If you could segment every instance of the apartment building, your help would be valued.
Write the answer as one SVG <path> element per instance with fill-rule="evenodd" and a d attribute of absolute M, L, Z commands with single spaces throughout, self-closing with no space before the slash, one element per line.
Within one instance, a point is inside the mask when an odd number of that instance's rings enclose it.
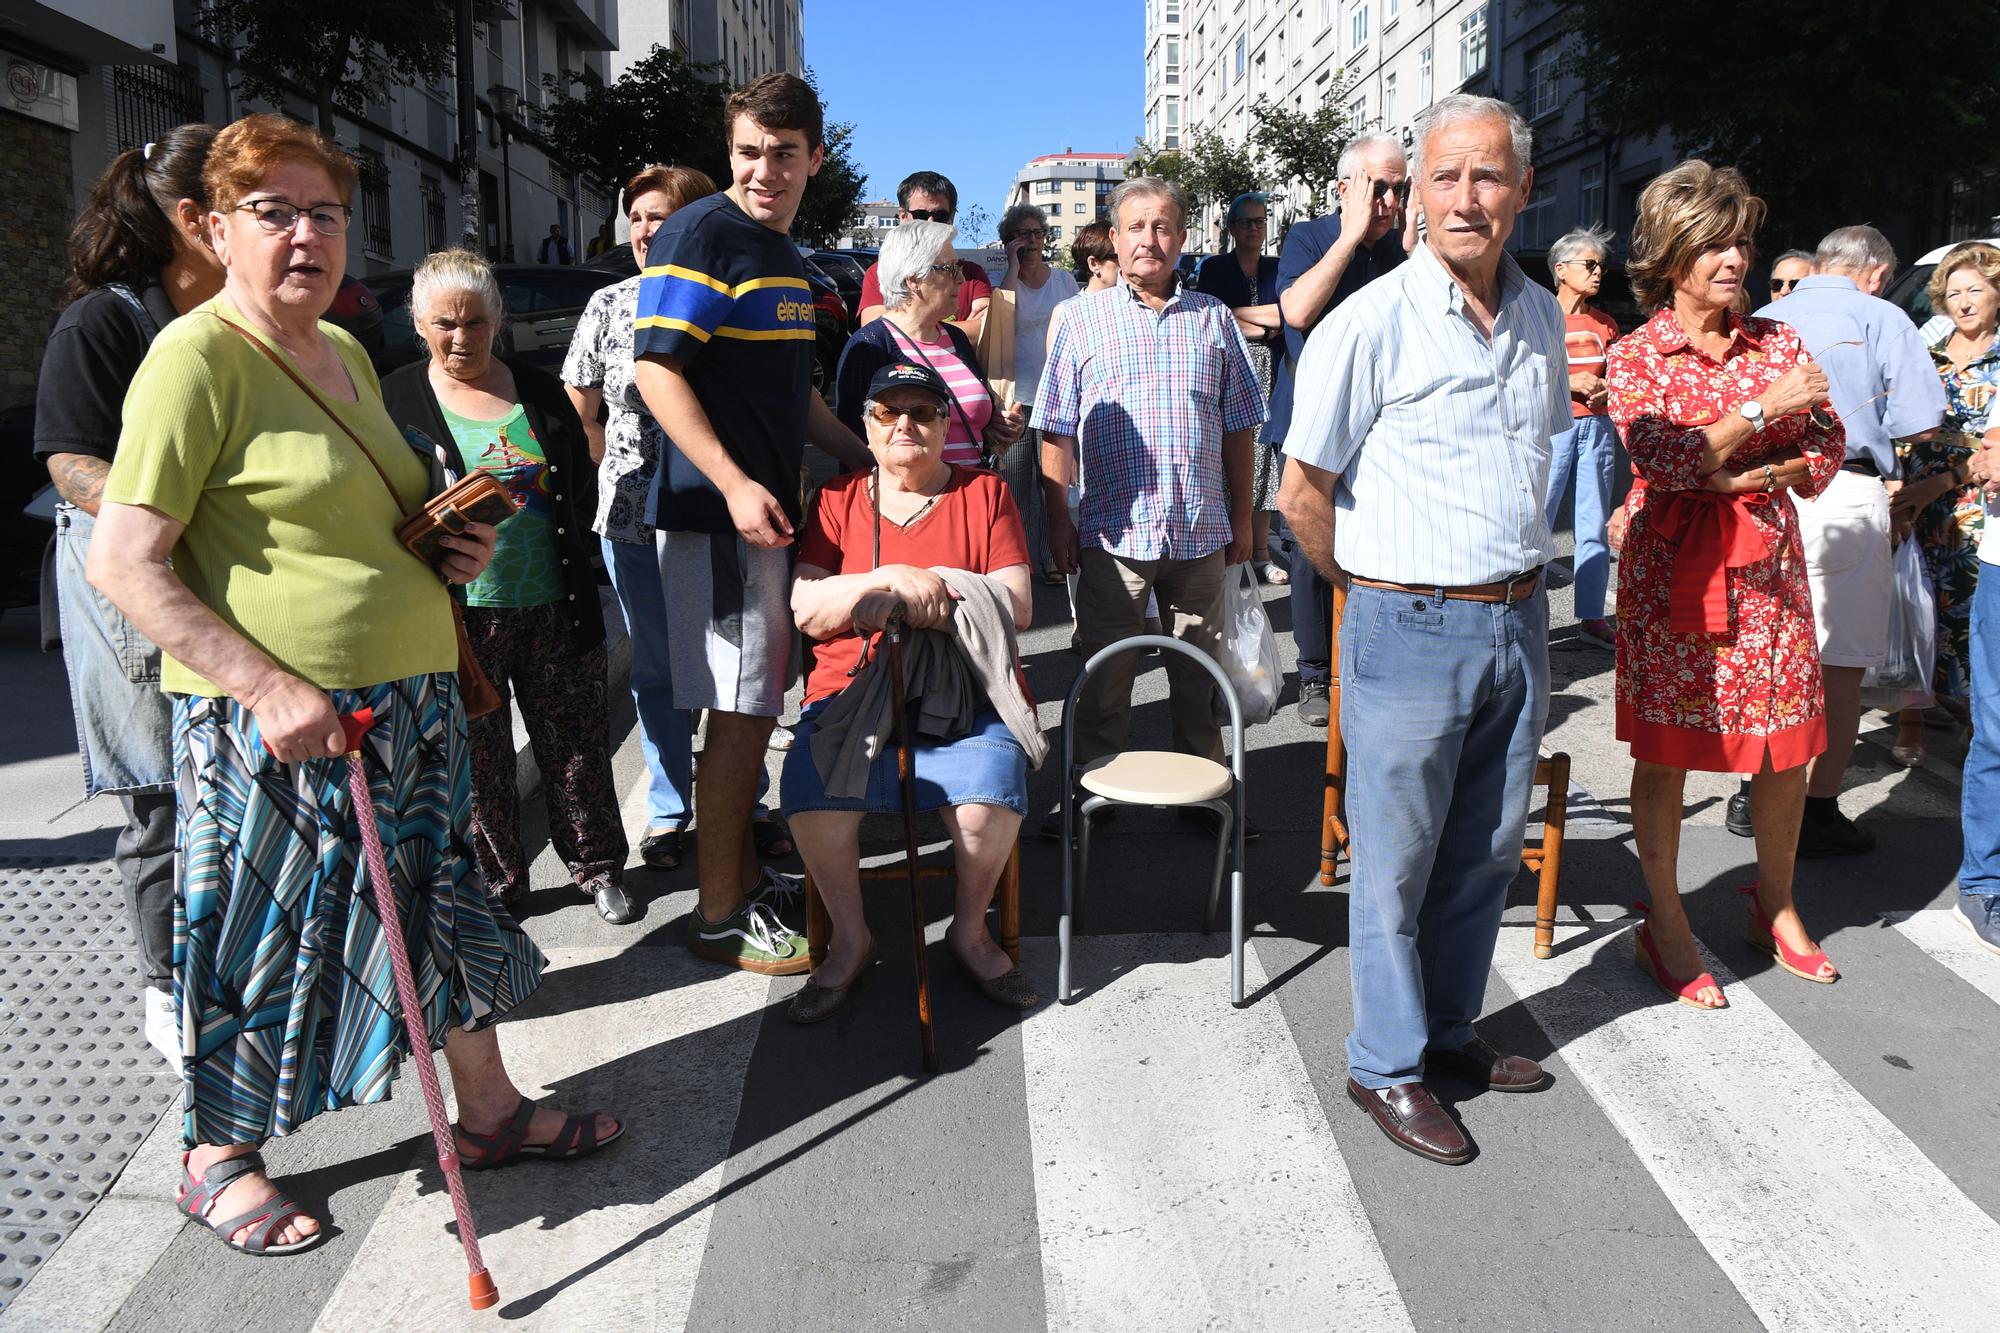
<path fill-rule="evenodd" d="M 628 4 L 622 18 L 624 43 L 612 62 L 614 76 L 647 57 L 656 45 L 679 51 L 691 64 L 719 66 L 721 76 L 737 86 L 767 72 L 803 73 L 803 0 L 643 0 Z"/>
<path fill-rule="evenodd" d="M 1051 246 L 1067 246 L 1079 229 L 1100 217 L 1113 187 L 1125 176 L 1126 152 L 1077 152 L 1068 149 L 1060 153 L 1045 154 L 1032 159 L 1018 171 L 1007 194 L 1006 206 L 1029 202 L 1043 209 L 1049 220 Z"/>

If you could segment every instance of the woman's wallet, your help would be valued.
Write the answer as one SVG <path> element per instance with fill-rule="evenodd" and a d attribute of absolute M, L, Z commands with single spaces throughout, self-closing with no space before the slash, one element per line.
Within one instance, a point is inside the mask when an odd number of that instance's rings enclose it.
<path fill-rule="evenodd" d="M 395 534 L 405 547 L 432 568 L 438 568 L 449 549 L 443 543 L 444 537 L 462 534 L 467 524 L 474 522 L 497 526 L 517 512 L 505 487 L 490 473 L 475 469 L 430 500 L 400 523 Z"/>

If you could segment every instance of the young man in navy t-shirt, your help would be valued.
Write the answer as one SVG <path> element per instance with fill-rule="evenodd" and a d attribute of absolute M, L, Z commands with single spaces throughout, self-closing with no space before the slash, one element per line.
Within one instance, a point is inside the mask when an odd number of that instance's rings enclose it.
<path fill-rule="evenodd" d="M 824 160 L 822 109 L 810 86 L 792 74 L 769 74 L 737 90 L 726 103 L 732 183 L 726 190 L 676 211 L 650 241 L 634 326 L 635 385 L 668 438 L 646 517 L 656 527 L 668 619 L 675 706 L 707 710 L 707 738 L 697 780 L 699 887 L 688 947 L 698 955 L 761 974 L 780 975 L 809 971 L 806 940 L 779 917 L 773 892 L 790 886 L 759 873 L 750 825 L 765 749 L 792 677 L 795 636 L 789 602 L 794 534 L 802 521 L 799 466 L 808 440 L 855 468 L 869 465 L 869 454 L 810 388 L 817 325 L 803 263 L 788 234 L 808 181 Z"/>

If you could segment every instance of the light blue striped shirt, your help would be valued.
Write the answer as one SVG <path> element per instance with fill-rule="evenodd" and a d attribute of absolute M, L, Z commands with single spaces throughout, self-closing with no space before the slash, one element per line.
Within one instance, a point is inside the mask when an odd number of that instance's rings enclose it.
<path fill-rule="evenodd" d="M 1552 293 L 1528 281 L 1511 256 L 1502 256 L 1500 306 L 1490 341 L 1466 314 L 1464 295 L 1426 243 L 1405 263 L 1348 298 L 1312 333 L 1299 364 L 1293 421 L 1283 448 L 1289 457 L 1340 476 L 1334 492 L 1336 560 L 1350 574 L 1401 583 L 1452 586 L 1490 583 L 1545 564 L 1552 555 L 1552 534 L 1544 513 L 1553 435 L 1572 425 L 1563 315 Z"/>

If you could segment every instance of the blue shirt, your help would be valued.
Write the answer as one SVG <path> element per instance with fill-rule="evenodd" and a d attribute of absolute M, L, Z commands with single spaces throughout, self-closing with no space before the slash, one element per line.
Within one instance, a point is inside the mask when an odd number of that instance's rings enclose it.
<path fill-rule="evenodd" d="M 1358 247 L 1321 314 L 1303 329 L 1285 322 L 1285 351 L 1276 368 L 1269 419 L 1260 437 L 1264 443 L 1283 445 L 1293 413 L 1295 372 L 1308 336 L 1338 305 L 1375 278 L 1401 265 L 1406 258 L 1399 233 L 1393 229 L 1374 244 Z M 1279 298 L 1333 247 L 1341 232 L 1338 213 L 1294 224 L 1287 233 L 1281 249 L 1274 300 Z"/>
<path fill-rule="evenodd" d="M 1067 303 L 1043 376 L 1033 420 L 1044 435 L 1077 437 L 1082 484 L 1078 542 L 1130 560 L 1196 559 L 1221 549 L 1230 541 L 1229 494 L 1222 453 L 1224 434 L 1255 428 L 1266 419 L 1262 392 L 1234 318 L 1226 304 L 1179 284 L 1165 307 L 1156 312 L 1124 281 Z"/>
<path fill-rule="evenodd" d="M 1892 440 L 1922 433 L 1938 426 L 1946 409 L 1945 391 L 1922 335 L 1900 308 L 1886 301 L 1861 293 L 1849 277 L 1828 274 L 1807 276 L 1788 294 L 1758 313 L 1792 326 L 1827 376 L 1831 403 L 1845 425 L 1847 457 L 1871 460 L 1885 479 L 1900 476 Z"/>
<path fill-rule="evenodd" d="M 1454 586 L 1491 583 L 1546 564 L 1554 545 L 1544 509 L 1553 435 L 1572 425 L 1563 314 L 1552 294 L 1528 280 L 1510 255 L 1501 258 L 1499 310 L 1489 339 L 1466 313 L 1464 295 L 1426 243 L 1405 264 L 1345 302 L 1311 335 L 1300 363 L 1295 414 L 1284 448 L 1289 457 L 1340 476 L 1335 495 L 1335 560 L 1353 575 L 1411 584 Z"/>

